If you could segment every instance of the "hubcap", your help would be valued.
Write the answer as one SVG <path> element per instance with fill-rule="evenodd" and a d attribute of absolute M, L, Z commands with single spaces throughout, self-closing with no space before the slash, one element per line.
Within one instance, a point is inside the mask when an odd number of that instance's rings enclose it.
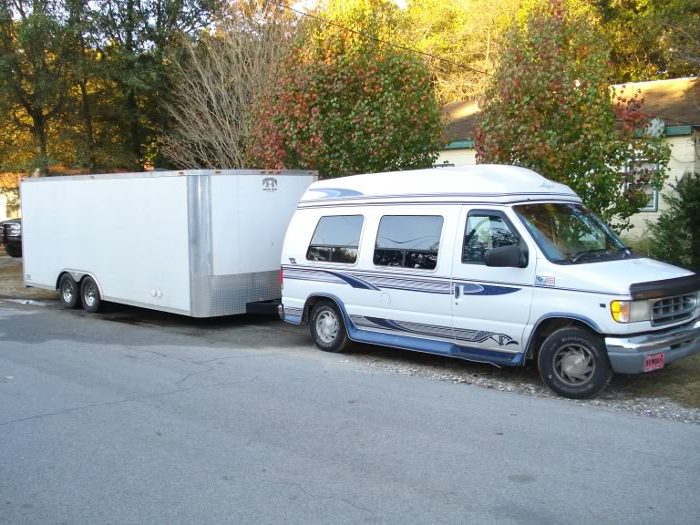
<path fill-rule="evenodd" d="M 71 303 L 73 299 L 75 291 L 74 283 L 69 281 L 65 281 L 62 288 L 62 293 L 63 299 L 65 303 Z"/>
<path fill-rule="evenodd" d="M 97 297 L 97 292 L 96 288 L 93 284 L 89 284 L 86 290 L 85 296 L 84 298 L 85 302 L 88 306 L 92 306 L 95 304 Z"/>
<path fill-rule="evenodd" d="M 321 341 L 327 344 L 332 343 L 335 339 L 339 329 L 339 320 L 335 313 L 329 310 L 325 310 L 316 318 L 316 331 Z"/>
<path fill-rule="evenodd" d="M 591 350 L 584 346 L 576 344 L 568 344 L 560 348 L 554 355 L 554 370 L 559 379 L 565 383 L 574 386 L 580 385 L 585 383 L 591 379 L 595 371 L 595 359 Z"/>

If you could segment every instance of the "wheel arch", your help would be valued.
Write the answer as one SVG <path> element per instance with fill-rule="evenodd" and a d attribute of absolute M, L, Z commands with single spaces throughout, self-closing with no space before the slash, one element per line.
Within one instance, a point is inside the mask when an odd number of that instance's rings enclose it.
<path fill-rule="evenodd" d="M 341 313 L 347 328 L 349 319 L 343 303 L 338 297 L 332 294 L 320 293 L 315 293 L 306 298 L 302 314 L 301 325 L 308 324 L 309 319 L 312 308 L 320 301 L 328 300 L 334 303 Z"/>
<path fill-rule="evenodd" d="M 597 324 L 587 317 L 568 313 L 553 313 L 541 317 L 535 324 L 527 343 L 524 362 L 528 360 L 536 359 L 541 345 L 550 334 L 559 329 L 565 327 L 580 327 L 588 330 L 601 337 L 603 333 Z"/>
<path fill-rule="evenodd" d="M 86 271 L 70 269 L 62 269 L 59 273 L 57 278 L 55 282 L 55 290 L 59 291 L 58 290 L 60 281 L 63 275 L 68 274 L 72 277 L 75 282 L 80 286 L 82 282 L 85 277 L 91 277 L 96 284 L 101 298 L 104 299 L 104 294 L 100 282 L 97 278 L 94 273 Z"/>

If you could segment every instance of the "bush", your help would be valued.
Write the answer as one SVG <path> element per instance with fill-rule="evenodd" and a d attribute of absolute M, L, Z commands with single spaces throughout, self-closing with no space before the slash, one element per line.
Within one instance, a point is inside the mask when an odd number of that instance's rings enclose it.
<path fill-rule="evenodd" d="M 688 173 L 673 186 L 673 192 L 665 193 L 662 198 L 668 203 L 669 207 L 663 211 L 656 223 L 648 223 L 650 236 L 650 252 L 653 257 L 700 273 L 700 174 L 696 172 L 692 174 Z"/>

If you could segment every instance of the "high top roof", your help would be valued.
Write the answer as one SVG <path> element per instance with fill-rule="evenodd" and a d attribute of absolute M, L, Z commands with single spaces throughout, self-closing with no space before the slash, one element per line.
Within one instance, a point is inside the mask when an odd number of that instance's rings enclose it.
<path fill-rule="evenodd" d="M 300 202 L 300 207 L 323 205 L 373 203 L 384 201 L 392 203 L 403 202 L 430 203 L 475 201 L 508 203 L 529 200 L 563 200 L 581 202 L 575 193 L 565 185 L 553 182 L 528 169 L 513 166 L 480 164 L 482 165 L 449 167 L 358 175 L 316 182 L 309 187 Z"/>

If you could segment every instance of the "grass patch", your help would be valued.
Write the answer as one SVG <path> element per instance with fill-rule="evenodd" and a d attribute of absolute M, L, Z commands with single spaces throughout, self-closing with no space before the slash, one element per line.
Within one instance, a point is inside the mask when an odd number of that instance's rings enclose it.
<path fill-rule="evenodd" d="M 673 363 L 663 370 L 634 376 L 615 376 L 613 380 L 613 389 L 627 397 L 661 398 L 666 397 L 688 408 L 700 408 L 700 353 Z"/>

